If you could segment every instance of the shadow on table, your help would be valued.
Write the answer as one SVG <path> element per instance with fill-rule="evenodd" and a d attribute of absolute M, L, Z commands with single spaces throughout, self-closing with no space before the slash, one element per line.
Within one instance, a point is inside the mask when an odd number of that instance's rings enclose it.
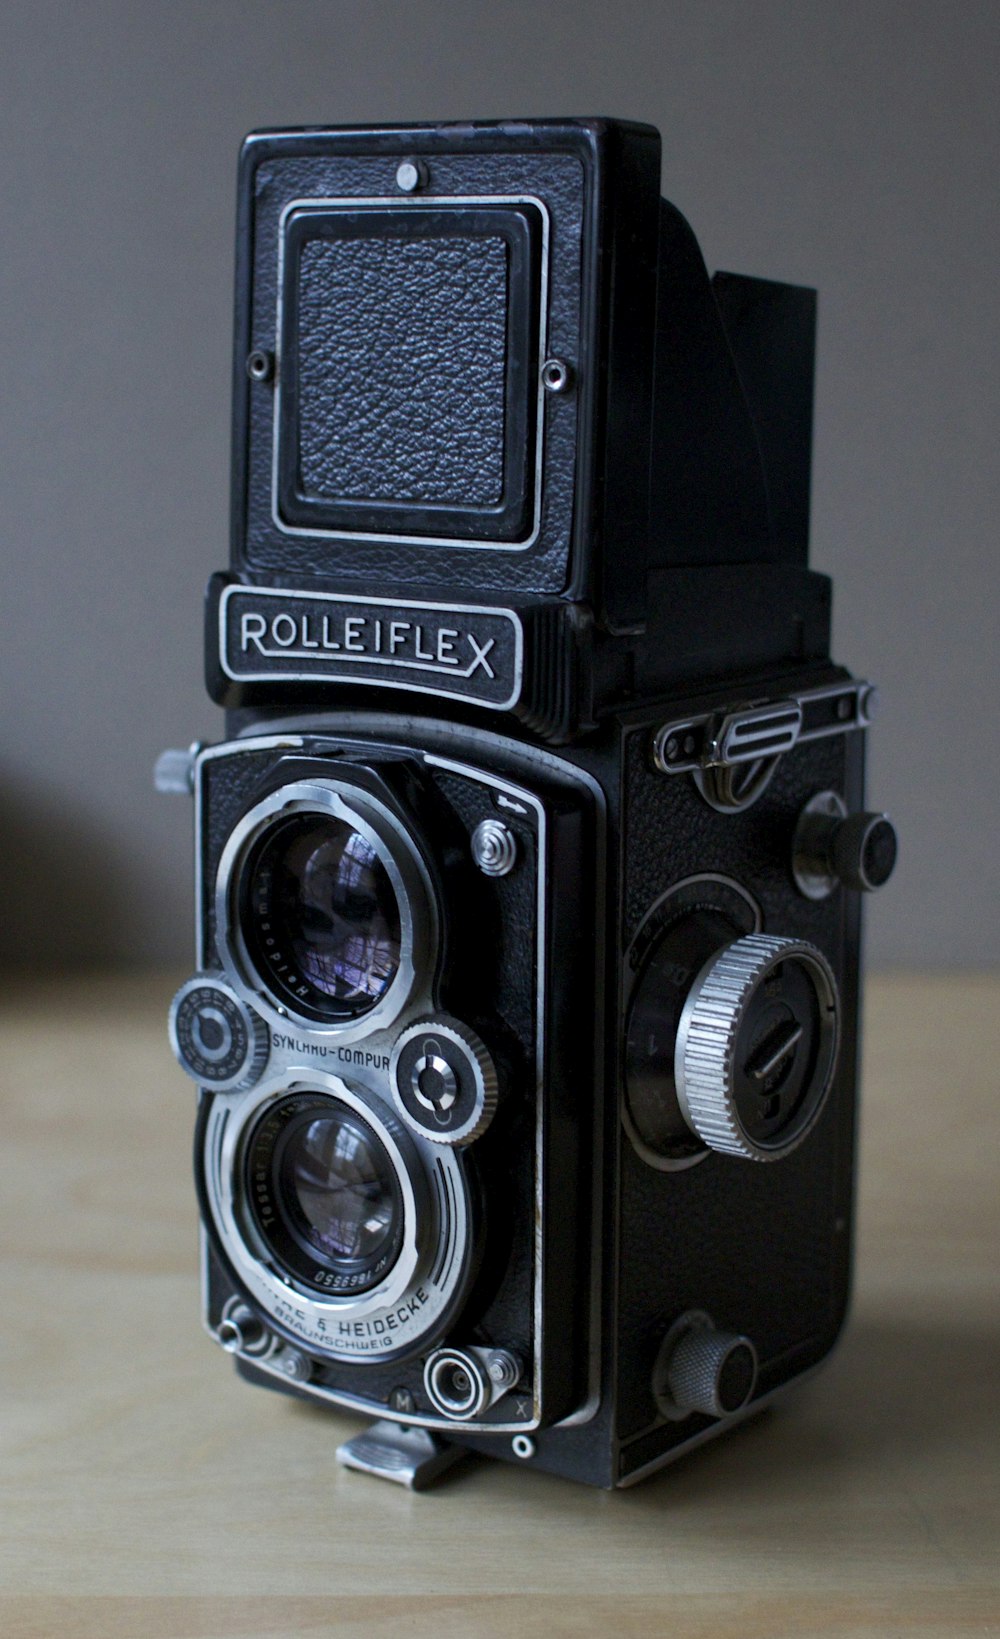
<path fill-rule="evenodd" d="M 842 1343 L 825 1368 L 777 1401 L 768 1415 L 750 1421 L 678 1462 L 627 1495 L 641 1505 L 670 1508 L 676 1501 L 703 1498 L 720 1487 L 738 1486 L 742 1500 L 752 1506 L 755 1489 L 772 1495 L 775 1487 L 843 1490 L 845 1483 L 855 1489 L 923 1457 L 932 1466 L 947 1454 L 977 1445 L 986 1464 L 991 1446 L 1000 1462 L 1000 1335 L 986 1326 L 889 1315 L 880 1320 L 867 1315 L 850 1324 Z"/>

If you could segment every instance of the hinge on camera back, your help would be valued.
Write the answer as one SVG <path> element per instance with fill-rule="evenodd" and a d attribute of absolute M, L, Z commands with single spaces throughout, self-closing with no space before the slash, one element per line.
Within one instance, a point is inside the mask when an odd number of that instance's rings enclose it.
<path fill-rule="evenodd" d="M 653 759 L 656 767 L 665 774 L 690 774 L 703 798 L 714 808 L 728 813 L 748 809 L 765 790 L 782 756 L 799 743 L 868 726 L 875 712 L 876 691 L 866 682 L 853 682 L 807 691 L 778 700 L 752 702 L 664 724 L 653 735 Z"/>

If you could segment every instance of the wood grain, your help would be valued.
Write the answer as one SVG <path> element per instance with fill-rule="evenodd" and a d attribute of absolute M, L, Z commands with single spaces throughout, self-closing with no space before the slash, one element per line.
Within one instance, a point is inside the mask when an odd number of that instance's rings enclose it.
<path fill-rule="evenodd" d="M 246 1387 L 199 1329 L 196 1212 L 189 1174 L 193 1095 L 168 1055 L 163 1024 L 171 976 L 8 985 L 0 1020 L 0 1304 L 0 1632 L 8 1639 L 281 1639 L 287 1635 L 676 1635 L 683 1639 L 866 1639 L 1000 1635 L 1000 1420 L 998 1326 L 1000 981 L 985 977 L 884 977 L 868 987 L 858 1274 L 852 1324 L 832 1364 L 774 1410 L 632 1491 L 609 1495 L 496 1463 L 469 1461 L 422 1497 L 339 1469 L 334 1448 L 359 1423 Z"/>

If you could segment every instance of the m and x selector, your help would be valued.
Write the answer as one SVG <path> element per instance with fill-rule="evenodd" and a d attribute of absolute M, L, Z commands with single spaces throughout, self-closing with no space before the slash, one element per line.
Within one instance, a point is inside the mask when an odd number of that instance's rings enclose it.
<path fill-rule="evenodd" d="M 469 1144 L 486 1130 L 494 1114 L 498 1093 L 496 1072 L 488 1051 L 472 1030 L 455 1020 L 431 1019 L 412 1026 L 400 1036 L 390 1060 L 390 1076 L 394 1100 L 409 1125 L 425 1138 L 453 1146 Z"/>
<path fill-rule="evenodd" d="M 234 993 L 229 986 L 210 975 L 198 974 L 188 981 L 174 997 L 169 1016 L 170 1045 L 182 1069 L 196 1082 L 215 1091 L 239 1091 L 251 1086 L 260 1078 L 269 1056 L 268 1030 L 265 1022 Z"/>

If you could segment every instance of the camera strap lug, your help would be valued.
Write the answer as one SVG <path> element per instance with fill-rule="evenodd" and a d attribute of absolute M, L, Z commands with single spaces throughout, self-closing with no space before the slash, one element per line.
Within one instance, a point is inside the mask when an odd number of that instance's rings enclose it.
<path fill-rule="evenodd" d="M 467 1454 L 464 1448 L 451 1444 L 423 1427 L 400 1425 L 386 1419 L 376 1421 L 361 1433 L 337 1448 L 337 1458 L 343 1466 L 403 1485 L 414 1491 L 428 1488 L 438 1476 Z"/>
<path fill-rule="evenodd" d="M 171 749 L 163 751 L 157 759 L 154 769 L 154 785 L 158 793 L 165 794 L 192 795 L 194 788 L 194 775 L 196 760 L 203 747 L 201 742 L 193 742 L 187 750 Z"/>

